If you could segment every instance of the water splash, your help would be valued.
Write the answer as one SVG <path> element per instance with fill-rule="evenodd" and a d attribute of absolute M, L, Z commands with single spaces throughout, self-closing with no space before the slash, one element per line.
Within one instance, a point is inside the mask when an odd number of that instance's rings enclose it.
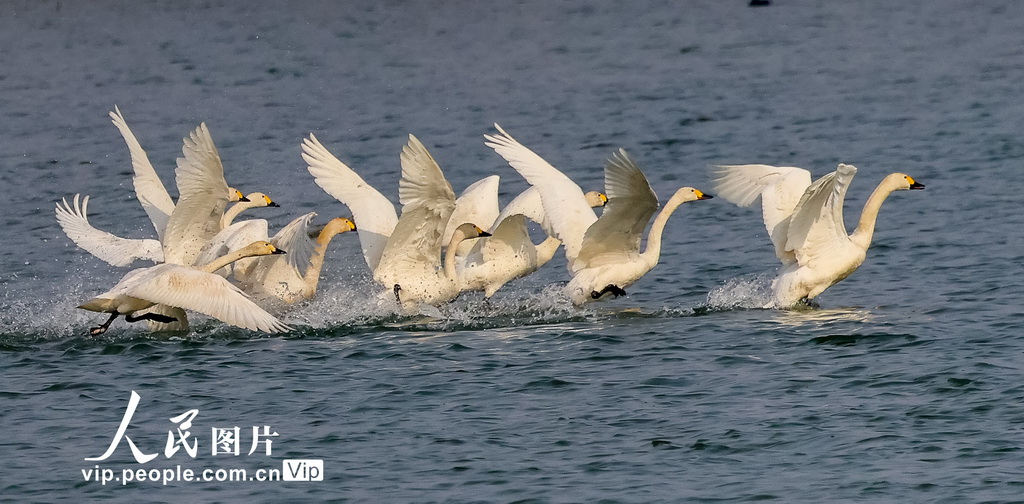
<path fill-rule="evenodd" d="M 506 289 L 488 301 L 479 293 L 465 292 L 452 302 L 438 307 L 424 306 L 416 313 L 409 313 L 385 296 L 380 296 L 381 287 L 365 278 L 351 278 L 349 283 L 336 283 L 321 290 L 313 300 L 296 306 L 284 316 L 287 323 L 315 330 L 331 329 L 333 333 L 345 325 L 350 332 L 371 329 L 449 331 L 453 330 L 480 329 L 548 323 L 585 319 L 590 311 L 573 307 L 570 300 L 563 293 L 560 285 L 547 286 L 539 291 L 514 289 Z"/>
<path fill-rule="evenodd" d="M 703 308 L 709 311 L 724 311 L 742 309 L 760 309 L 772 307 L 772 295 L 771 284 L 775 277 L 774 273 L 764 272 L 740 276 L 729 280 L 722 285 L 713 289 L 708 293 L 706 302 Z"/>

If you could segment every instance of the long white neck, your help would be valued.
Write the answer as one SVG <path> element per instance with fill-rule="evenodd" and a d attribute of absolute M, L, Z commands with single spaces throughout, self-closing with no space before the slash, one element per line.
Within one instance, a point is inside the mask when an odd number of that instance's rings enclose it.
<path fill-rule="evenodd" d="M 234 262 L 244 258 L 259 255 L 261 255 L 246 247 L 224 255 L 204 265 L 195 267 L 200 270 L 209 273 L 213 273 L 222 268 Z"/>
<path fill-rule="evenodd" d="M 323 266 L 326 252 L 328 246 L 334 237 L 342 231 L 340 228 L 333 226 L 328 226 L 321 231 L 316 240 L 317 244 L 311 257 L 309 266 L 306 271 L 303 280 L 307 293 L 311 295 L 316 292 L 320 274 Z"/>
<path fill-rule="evenodd" d="M 852 234 L 850 234 L 850 240 L 855 244 L 865 250 L 870 246 L 875 228 L 877 218 L 881 205 L 889 195 L 897 188 L 890 175 L 884 179 L 875 189 L 867 200 L 862 210 L 858 225 Z"/>
<path fill-rule="evenodd" d="M 465 240 L 465 236 L 460 231 L 456 231 L 452 237 L 445 252 L 443 268 L 444 276 L 450 280 L 458 279 L 456 269 L 458 246 L 461 242 Z"/>
<path fill-rule="evenodd" d="M 238 201 L 225 211 L 222 217 L 221 222 L 222 229 L 230 226 L 235 218 L 243 211 L 250 208 L 253 208 L 252 202 Z"/>
<path fill-rule="evenodd" d="M 670 199 L 656 216 L 649 231 L 645 250 L 640 254 L 641 258 L 652 268 L 659 261 L 661 249 L 663 232 L 669 218 L 672 214 L 684 201 L 678 194 Z"/>

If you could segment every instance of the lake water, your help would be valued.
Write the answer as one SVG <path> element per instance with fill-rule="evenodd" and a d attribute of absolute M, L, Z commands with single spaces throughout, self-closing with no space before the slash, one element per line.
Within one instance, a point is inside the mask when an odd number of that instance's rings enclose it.
<path fill-rule="evenodd" d="M 0 427 L 0 501 L 411 502 L 1021 502 L 1024 498 L 1024 169 L 1024 42 L 1024 2 L 777 0 L 767 8 L 748 8 L 745 1 L 529 2 L 51 2 L 0 3 L 0 323 Z M 909 173 L 928 189 L 893 194 L 884 205 L 868 260 L 855 274 L 822 295 L 818 310 L 757 310 L 777 263 L 756 210 L 737 208 L 720 199 L 683 206 L 668 223 L 661 263 L 622 298 L 576 310 L 556 293 L 568 278 L 561 255 L 537 274 L 508 286 L 489 303 L 465 294 L 438 318 L 406 317 L 377 307 L 355 236 L 341 235 L 332 243 L 318 298 L 287 316 L 296 331 L 272 336 L 232 328 L 197 315 L 188 335 L 154 335 L 120 321 L 102 338 L 84 336 L 103 317 L 74 307 L 112 285 L 124 273 L 78 250 L 53 219 L 54 202 L 79 192 L 92 195 L 91 223 L 122 236 L 151 237 L 151 226 L 133 196 L 128 151 L 106 114 L 117 104 L 169 187 L 183 136 L 203 120 L 211 127 L 232 186 L 267 193 L 283 206 L 257 212 L 276 229 L 302 213 L 317 210 L 321 222 L 349 212 L 315 185 L 299 155 L 299 142 L 311 132 L 390 198 L 397 199 L 398 154 L 409 132 L 425 141 L 457 191 L 487 174 L 501 174 L 503 203 L 528 186 L 482 142 L 496 121 L 587 189 L 601 188 L 603 162 L 618 146 L 630 150 L 663 200 L 683 184 L 712 192 L 708 167 L 716 163 L 763 163 L 802 166 L 821 176 L 843 161 L 860 167 L 846 200 L 849 224 L 876 183 L 893 170 Z M 303 481 L 123 481 L 183 470 L 212 475 L 290 469 Z M 101 461 L 125 417 L 134 390 L 140 399 L 124 433 L 151 462 L 140 464 L 124 439 Z"/>

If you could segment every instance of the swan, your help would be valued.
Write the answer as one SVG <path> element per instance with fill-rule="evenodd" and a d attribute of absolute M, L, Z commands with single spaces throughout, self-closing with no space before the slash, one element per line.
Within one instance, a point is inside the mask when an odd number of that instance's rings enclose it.
<path fill-rule="evenodd" d="M 80 194 L 75 194 L 70 204 L 65 197 L 56 204 L 55 214 L 58 222 L 64 232 L 76 245 L 109 264 L 121 267 L 130 265 L 138 259 L 158 263 L 164 262 L 162 243 L 157 239 L 132 239 L 119 237 L 111 233 L 95 228 L 89 223 L 87 215 L 88 205 L 90 199 L 88 195 L 80 198 Z M 265 207 L 280 207 L 264 193 L 255 192 L 237 201 L 225 213 L 222 219 L 222 226 L 230 226 L 234 218 L 246 209 Z"/>
<path fill-rule="evenodd" d="M 78 306 L 82 309 L 111 314 L 105 323 L 90 330 L 90 335 L 103 334 L 120 314 L 129 322 L 150 320 L 161 323 L 171 323 L 177 319 L 170 316 L 149 312 L 137 316 L 137 313 L 157 305 L 197 311 L 242 328 L 267 332 L 283 332 L 291 329 L 251 301 L 236 287 L 212 272 L 240 258 L 285 253 L 268 242 L 256 242 L 246 247 L 200 267 L 191 267 L 167 263 L 130 271 L 110 290 L 93 298 Z"/>
<path fill-rule="evenodd" d="M 339 234 L 356 230 L 355 224 L 347 218 L 335 218 L 318 230 L 311 225 L 316 213 L 310 212 L 293 220 L 268 240 L 275 245 L 290 252 L 285 256 L 271 256 L 242 259 L 232 264 L 231 274 L 243 291 L 252 296 L 258 305 L 265 306 L 278 301 L 289 304 L 312 298 L 316 292 L 326 250 L 333 238 Z M 206 251 L 199 262 L 231 252 L 244 243 L 249 243 L 261 235 L 266 239 L 267 231 L 266 221 L 248 221 L 234 225 L 246 224 L 245 228 L 238 228 L 236 232 L 225 238 L 220 247 Z"/>
<path fill-rule="evenodd" d="M 781 167 L 754 164 L 750 165 L 721 165 L 715 167 L 715 188 L 723 198 L 741 207 L 749 206 L 761 197 L 764 223 L 783 267 L 772 283 L 772 306 L 786 308 L 809 303 L 826 289 L 850 275 L 864 262 L 874 231 L 877 217 L 882 203 L 893 191 L 925 189 L 923 185 L 904 173 L 891 173 L 882 180 L 866 201 L 856 228 L 851 234 L 847 234 L 842 211 L 847 190 L 857 170 L 853 165 L 839 164 L 837 169 L 812 183 L 809 171 L 795 167 Z"/>
<path fill-rule="evenodd" d="M 682 187 L 675 192 L 655 218 L 648 235 L 646 248 L 640 252 L 642 233 L 658 207 L 658 199 L 641 170 L 623 149 L 613 154 L 605 167 L 605 186 L 608 202 L 600 219 L 587 204 L 578 186 L 562 173 L 495 125 L 500 134 L 487 136 L 488 144 L 530 183 L 538 189 L 546 215 L 550 218 L 556 238 L 562 239 L 572 278 L 564 290 L 576 306 L 604 298 L 608 293 L 616 296 L 625 295 L 625 290 L 657 265 L 660 255 L 662 234 L 669 217 L 683 203 L 713 198 L 692 187 Z"/>
<path fill-rule="evenodd" d="M 225 180 L 222 162 L 205 123 L 201 123 L 183 142 L 183 157 L 177 159 L 176 177 L 179 199 L 167 222 L 162 241 L 165 262 L 192 266 L 205 245 L 225 226 L 225 209 L 229 201 L 229 188 Z"/>
<path fill-rule="evenodd" d="M 488 231 L 492 235 L 474 241 L 469 253 L 465 254 L 457 264 L 463 291 L 479 290 L 484 292 L 485 299 L 489 299 L 503 286 L 510 281 L 531 274 L 552 259 L 562 242 L 553 236 L 550 223 L 544 212 L 539 192 L 535 187 L 530 187 L 521 193 L 504 207 Z M 527 219 L 536 222 L 547 232 L 547 236 L 540 244 L 534 244 L 527 228 Z M 584 195 L 590 207 L 604 206 L 608 199 L 602 192 L 590 191 Z"/>
<path fill-rule="evenodd" d="M 308 165 L 307 169 L 317 183 L 325 192 L 349 207 L 353 219 L 358 227 L 358 235 L 364 258 L 371 272 L 377 269 L 387 243 L 399 220 L 395 206 L 377 190 L 363 180 L 357 173 L 336 157 L 311 133 L 302 143 L 302 156 Z M 456 201 L 455 207 L 448 218 L 443 237 L 449 240 L 457 226 L 465 222 L 472 222 L 482 228 L 490 225 L 497 213 L 497 176 L 490 176 L 469 186 Z"/>
<path fill-rule="evenodd" d="M 461 241 L 490 235 L 473 223 L 465 223 L 457 226 L 447 246 L 442 265 L 441 254 L 445 229 L 455 207 L 455 195 L 437 163 L 419 140 L 413 135 L 409 135 L 409 141 L 403 148 L 401 159 L 402 175 L 398 186 L 402 212 L 383 249 L 379 263 L 374 271 L 374 280 L 390 289 L 403 308 L 411 308 L 422 304 L 437 305 L 454 299 L 460 291 L 459 280 L 456 268 L 456 253 Z"/>
<path fill-rule="evenodd" d="M 79 195 L 74 196 L 74 205 L 70 205 L 65 199 L 57 205 L 56 214 L 58 222 L 68 237 L 80 247 L 106 262 L 116 266 L 128 266 L 136 260 L 146 260 L 156 263 L 164 262 L 163 251 L 164 235 L 168 221 L 176 206 L 149 160 L 146 153 L 128 126 L 119 108 L 115 105 L 115 110 L 108 113 L 113 123 L 118 129 L 129 148 L 134 172 L 133 181 L 137 197 L 150 219 L 158 236 L 157 240 L 125 239 L 95 228 L 89 224 L 86 214 L 88 195 L 79 206 Z M 256 207 L 279 206 L 262 193 L 249 194 L 252 198 L 244 196 L 237 189 L 226 187 L 227 202 L 237 202 L 230 211 L 231 215 L 223 215 L 221 227 L 225 227 L 243 210 Z"/>
<path fill-rule="evenodd" d="M 174 203 L 164 185 L 150 162 L 146 153 L 127 124 L 117 105 L 108 115 L 121 134 L 129 149 L 133 168 L 133 184 L 137 197 L 150 219 L 158 235 L 158 239 L 162 240 L 168 220 L 175 207 Z M 230 202 L 246 201 L 246 197 L 236 189 L 228 186 L 228 197 Z"/>
<path fill-rule="evenodd" d="M 499 135 L 485 135 L 485 144 L 501 156 L 533 186 L 537 189 L 541 199 L 544 213 L 553 225 L 549 233 L 562 241 L 568 263 L 569 272 L 575 271 L 573 264 L 578 256 L 585 232 L 598 218 L 580 187 L 574 182 L 538 155 L 518 142 L 495 123 L 495 128 L 499 131 Z"/>

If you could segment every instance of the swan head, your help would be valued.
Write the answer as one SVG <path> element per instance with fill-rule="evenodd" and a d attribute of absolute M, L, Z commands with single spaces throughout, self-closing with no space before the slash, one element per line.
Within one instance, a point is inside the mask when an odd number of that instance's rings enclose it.
<path fill-rule="evenodd" d="M 247 195 L 245 201 L 250 202 L 252 207 L 280 207 L 280 205 L 275 202 L 267 195 L 261 192 L 254 192 Z"/>
<path fill-rule="evenodd" d="M 905 174 L 901 174 L 903 178 L 909 185 L 907 188 L 909 190 L 922 190 L 926 187 L 922 184 L 917 182 L 910 176 Z"/>
<path fill-rule="evenodd" d="M 676 191 L 672 198 L 679 201 L 679 204 L 694 201 L 712 199 L 713 196 L 705 193 L 693 187 L 682 187 Z"/>
<path fill-rule="evenodd" d="M 356 231 L 357 229 L 355 223 L 350 219 L 339 217 L 340 218 L 335 218 L 328 222 L 321 233 L 325 233 L 338 234 L 351 231 Z"/>
<path fill-rule="evenodd" d="M 228 202 L 246 202 L 251 201 L 245 197 L 240 191 L 234 188 L 230 187 L 228 189 Z"/>
<path fill-rule="evenodd" d="M 452 242 L 461 241 L 463 240 L 491 236 L 491 234 L 485 231 L 478 226 L 472 223 L 464 223 L 456 228 L 455 232 L 453 234 Z"/>
<path fill-rule="evenodd" d="M 608 201 L 608 198 L 605 194 L 598 191 L 591 191 L 584 194 L 587 203 L 593 208 L 602 207 L 606 205 Z"/>
<path fill-rule="evenodd" d="M 268 241 L 258 241 L 250 244 L 243 249 L 250 255 L 255 256 L 286 254 L 285 251 L 277 247 Z"/>

